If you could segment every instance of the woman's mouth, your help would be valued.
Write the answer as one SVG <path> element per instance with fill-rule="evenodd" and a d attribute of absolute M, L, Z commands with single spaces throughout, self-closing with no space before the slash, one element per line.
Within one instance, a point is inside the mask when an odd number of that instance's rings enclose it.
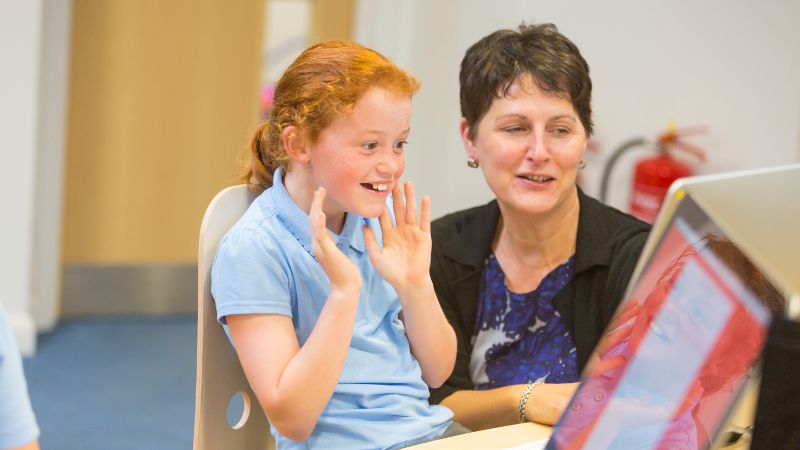
<path fill-rule="evenodd" d="M 549 182 L 555 180 L 555 178 L 547 176 L 537 175 L 521 175 L 517 177 L 527 180 L 538 183 L 542 183 Z"/>

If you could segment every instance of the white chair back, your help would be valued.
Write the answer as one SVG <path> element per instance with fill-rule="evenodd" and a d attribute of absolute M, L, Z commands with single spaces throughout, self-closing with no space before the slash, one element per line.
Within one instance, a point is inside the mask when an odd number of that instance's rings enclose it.
<path fill-rule="evenodd" d="M 268 421 L 246 379 L 234 349 L 216 318 L 216 310 L 210 289 L 210 270 L 220 240 L 242 215 L 257 195 L 249 190 L 246 185 L 237 185 L 225 189 L 218 193 L 208 206 L 202 221 L 199 238 L 198 267 L 198 305 L 197 360 L 194 439 L 194 450 L 243 450 L 248 449 L 266 450 L 275 448 L 274 438 L 270 434 Z M 241 418 L 233 427 L 228 424 L 228 404 L 237 393 L 241 394 L 244 403 Z"/>

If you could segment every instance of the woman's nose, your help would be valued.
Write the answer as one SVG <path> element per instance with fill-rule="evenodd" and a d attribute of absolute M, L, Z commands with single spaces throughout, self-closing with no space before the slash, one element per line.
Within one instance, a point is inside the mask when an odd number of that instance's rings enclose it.
<path fill-rule="evenodd" d="M 526 156 L 529 159 L 535 162 L 543 162 L 549 160 L 549 152 L 546 146 L 543 132 L 533 132 L 527 142 L 528 146 Z"/>

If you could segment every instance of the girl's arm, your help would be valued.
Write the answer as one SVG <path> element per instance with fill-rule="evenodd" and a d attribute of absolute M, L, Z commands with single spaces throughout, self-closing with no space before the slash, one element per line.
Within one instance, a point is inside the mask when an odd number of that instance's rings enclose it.
<path fill-rule="evenodd" d="M 283 436 L 296 441 L 305 440 L 311 433 L 318 419 L 334 392 L 348 353 L 357 310 L 361 281 L 357 267 L 337 249 L 325 228 L 325 217 L 321 209 L 325 194 L 324 189 L 320 189 L 315 194 L 310 213 L 313 252 L 330 279 L 330 293 L 313 330 L 303 346 L 299 346 L 291 317 L 273 314 L 252 314 L 230 315 L 226 318 L 238 356 L 251 387 L 270 421 Z"/>
<path fill-rule="evenodd" d="M 403 309 L 401 317 L 404 323 L 412 352 L 421 365 L 423 380 L 431 387 L 435 388 L 441 386 L 451 374 L 455 363 L 456 347 L 456 338 L 453 330 L 443 313 L 433 288 L 432 282 L 428 279 L 419 284 L 408 283 L 403 286 L 396 288 Z"/>
<path fill-rule="evenodd" d="M 392 225 L 388 212 L 384 211 L 379 220 L 383 237 L 383 249 L 379 247 L 371 228 L 364 227 L 365 239 L 371 262 L 382 277 L 394 287 L 398 294 L 402 308 L 402 315 L 412 352 L 420 363 L 423 379 L 430 387 L 438 387 L 448 378 L 454 367 L 456 351 L 456 337 L 442 310 L 435 293 L 429 272 L 431 253 L 430 218 L 430 200 L 424 196 L 421 203 L 421 217 L 417 219 L 417 211 L 412 182 L 405 182 L 405 202 L 398 183 L 392 192 L 396 226 Z"/>

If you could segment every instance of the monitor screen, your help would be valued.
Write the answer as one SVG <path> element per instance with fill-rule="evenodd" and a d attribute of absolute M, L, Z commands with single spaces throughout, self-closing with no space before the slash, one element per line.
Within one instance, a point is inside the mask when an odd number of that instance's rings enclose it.
<path fill-rule="evenodd" d="M 546 447 L 552 449 L 707 449 L 721 428 L 761 351 L 772 314 L 782 308 L 783 298 L 738 248 L 688 196 L 682 200 L 650 255 L 639 278 L 634 280 L 583 373 L 583 380 L 556 427 Z"/>

